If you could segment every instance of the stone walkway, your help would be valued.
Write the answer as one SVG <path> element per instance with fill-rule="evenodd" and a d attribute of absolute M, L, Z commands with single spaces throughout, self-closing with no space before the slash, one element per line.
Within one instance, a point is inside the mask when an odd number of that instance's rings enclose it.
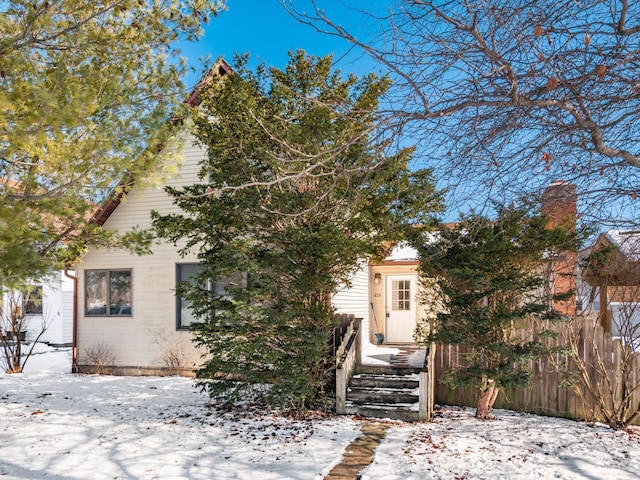
<path fill-rule="evenodd" d="M 375 450 L 383 439 L 390 425 L 372 420 L 363 420 L 359 422 L 362 434 L 353 441 L 347 448 L 341 462 L 334 467 L 323 480 L 358 480 L 362 471 L 371 463 Z M 419 368 L 423 365 L 412 365 L 410 361 L 414 353 L 424 348 L 419 346 L 407 346 L 404 345 L 396 347 L 400 349 L 397 354 L 389 356 L 388 361 L 389 365 L 398 368 Z"/>
<path fill-rule="evenodd" d="M 375 450 L 385 436 L 389 425 L 387 425 L 373 421 L 360 421 L 362 435 L 356 438 L 347 448 L 341 462 L 333 468 L 325 478 L 325 480 L 358 480 L 362 471 L 371 463 L 373 456 Z"/>

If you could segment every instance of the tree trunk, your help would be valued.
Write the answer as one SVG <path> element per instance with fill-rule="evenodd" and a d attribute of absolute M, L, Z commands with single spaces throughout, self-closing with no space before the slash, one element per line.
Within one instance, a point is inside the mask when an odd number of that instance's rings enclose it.
<path fill-rule="evenodd" d="M 489 385 L 480 388 L 479 392 L 476 412 L 475 416 L 477 419 L 486 420 L 495 418 L 491 414 L 492 407 L 497 397 L 499 390 L 493 385 L 493 381 L 489 381 Z"/>

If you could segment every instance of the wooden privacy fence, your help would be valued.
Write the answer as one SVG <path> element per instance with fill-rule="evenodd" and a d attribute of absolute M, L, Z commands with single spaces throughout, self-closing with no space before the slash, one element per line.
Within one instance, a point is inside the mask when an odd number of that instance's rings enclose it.
<path fill-rule="evenodd" d="M 533 377 L 528 388 L 507 389 L 498 396 L 494 407 L 552 416 L 608 423 L 604 410 L 614 411 L 616 407 L 627 405 L 623 418 L 627 421 L 634 415 L 640 404 L 640 353 L 633 351 L 618 339 L 603 331 L 594 317 L 579 317 L 569 322 L 556 325 L 537 324 L 526 330 L 515 332 L 523 341 L 533 338 L 535 332 L 552 329 L 558 333 L 557 338 L 546 338 L 543 342 L 548 347 L 557 347 L 564 350 L 544 358 L 527 362 Z M 440 381 L 449 369 L 464 366 L 467 361 L 464 354 L 472 351 L 464 345 L 437 345 L 432 365 L 434 372 L 434 399 L 437 404 L 464 406 L 476 406 L 477 389 L 453 387 Z M 574 355 L 581 360 L 582 369 L 574 359 Z M 640 419 L 636 416 L 631 423 L 640 424 Z"/>

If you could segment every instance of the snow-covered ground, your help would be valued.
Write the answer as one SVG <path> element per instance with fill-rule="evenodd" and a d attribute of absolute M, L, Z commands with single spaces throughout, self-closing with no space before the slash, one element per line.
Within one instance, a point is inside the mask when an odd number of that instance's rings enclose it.
<path fill-rule="evenodd" d="M 83 376 L 69 374 L 70 351 L 40 348 L 28 363 L 25 374 L 12 375 L 0 374 L 0 477 L 10 479 L 283 479 L 321 479 L 339 462 L 346 447 L 359 433 L 359 420 L 348 417 L 335 418 L 320 416 L 306 420 L 285 419 L 269 411 L 223 412 L 211 407 L 209 398 L 194 388 L 192 380 L 183 378 Z M 471 409 L 441 408 L 431 424 L 392 424 L 376 453 L 373 462 L 362 475 L 362 479 L 549 479 L 640 479 L 640 430 L 616 433 L 601 425 L 591 426 L 566 420 L 524 415 L 508 411 L 497 411 L 498 421 L 476 422 Z"/>

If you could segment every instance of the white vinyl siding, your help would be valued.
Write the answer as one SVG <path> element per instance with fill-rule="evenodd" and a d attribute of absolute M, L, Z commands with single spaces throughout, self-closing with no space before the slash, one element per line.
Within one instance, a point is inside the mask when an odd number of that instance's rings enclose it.
<path fill-rule="evenodd" d="M 369 337 L 369 268 L 367 264 L 363 262 L 362 266 L 353 276 L 350 287 L 341 287 L 332 298 L 332 303 L 337 314 L 353 314 L 358 318 L 362 318 L 362 322 L 361 326 L 362 330 L 361 339 L 365 342 Z"/>
<path fill-rule="evenodd" d="M 78 346 L 79 364 L 82 364 L 83 350 L 99 345 L 108 348 L 114 356 L 116 366 L 159 367 L 164 366 L 159 341 L 182 347 L 186 356 L 186 367 L 192 367 L 200 362 L 200 352 L 192 345 L 190 331 L 176 331 L 175 265 L 179 263 L 198 263 L 194 253 L 181 257 L 174 245 L 164 242 L 156 242 L 152 247 L 153 254 L 139 256 L 124 250 L 106 249 L 92 249 L 83 258 L 77 269 L 79 299 L 78 320 Z M 127 269 L 132 271 L 132 317 L 109 317 L 108 322 L 103 318 L 84 315 L 85 270 L 113 270 Z M 103 227 L 121 232 L 128 231 L 135 227 L 147 228 L 151 226 L 151 211 L 155 210 L 162 214 L 179 213 L 179 208 L 174 205 L 162 186 L 147 186 L 143 189 L 135 185 L 108 219 Z M 206 156 L 204 151 L 187 139 L 184 145 L 179 172 L 164 184 L 178 187 L 198 182 L 199 162 Z"/>
<path fill-rule="evenodd" d="M 53 277 L 42 283 L 43 290 L 42 309 L 42 314 L 28 314 L 26 320 L 26 341 L 34 341 L 45 326 L 46 330 L 39 339 L 40 342 L 56 345 L 71 345 L 72 341 L 73 281 L 61 272 L 57 272 Z"/>

